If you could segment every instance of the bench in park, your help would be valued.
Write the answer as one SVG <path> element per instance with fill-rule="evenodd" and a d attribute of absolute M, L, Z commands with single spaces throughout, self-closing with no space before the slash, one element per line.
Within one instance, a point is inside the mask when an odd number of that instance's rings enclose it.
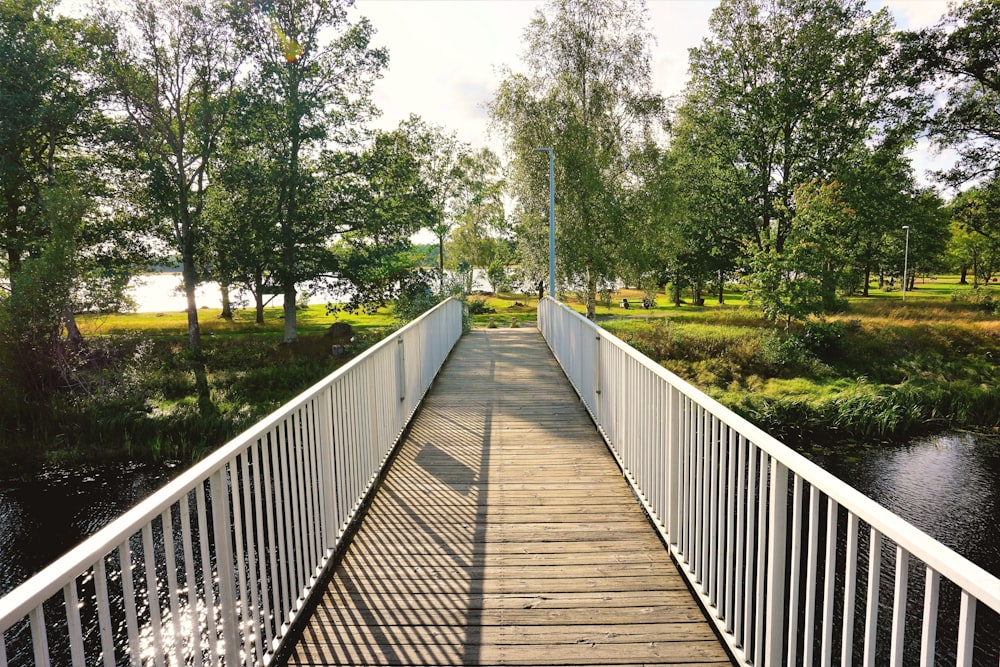
<path fill-rule="evenodd" d="M 655 307 L 655 301 L 650 298 L 644 298 L 630 301 L 627 297 L 620 300 L 620 306 L 625 309 L 629 309 L 633 305 L 638 307 L 640 306 L 644 309 L 651 309 Z"/>

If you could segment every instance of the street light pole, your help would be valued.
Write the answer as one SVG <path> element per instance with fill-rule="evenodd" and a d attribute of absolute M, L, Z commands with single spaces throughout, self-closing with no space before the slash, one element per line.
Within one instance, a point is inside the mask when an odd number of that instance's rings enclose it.
<path fill-rule="evenodd" d="M 908 241 L 910 226 L 905 225 L 901 228 L 906 231 L 904 254 L 904 265 L 902 291 L 902 299 L 905 303 L 905 298 L 907 287 L 908 252 Z"/>
<path fill-rule="evenodd" d="M 554 159 L 554 153 L 551 147 L 544 148 L 534 148 L 533 151 L 539 151 L 548 153 L 549 163 L 549 294 L 551 298 L 556 299 L 555 288 L 555 212 Z"/>

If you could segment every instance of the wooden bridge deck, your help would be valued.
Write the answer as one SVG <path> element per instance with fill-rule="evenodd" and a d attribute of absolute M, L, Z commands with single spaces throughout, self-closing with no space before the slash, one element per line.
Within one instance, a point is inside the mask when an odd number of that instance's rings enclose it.
<path fill-rule="evenodd" d="M 631 494 L 606 447 L 538 332 L 532 329 L 476 330 L 461 340 L 428 395 L 397 458 L 287 664 L 292 665 L 730 665 L 728 657 Z"/>

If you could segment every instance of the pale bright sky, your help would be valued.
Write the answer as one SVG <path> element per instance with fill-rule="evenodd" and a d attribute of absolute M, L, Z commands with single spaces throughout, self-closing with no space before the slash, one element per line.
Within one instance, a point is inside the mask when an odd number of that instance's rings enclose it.
<path fill-rule="evenodd" d="M 377 29 L 375 43 L 390 49 L 389 69 L 375 87 L 375 102 L 383 113 L 376 126 L 389 129 L 413 112 L 425 120 L 457 132 L 459 138 L 476 146 L 498 145 L 487 136 L 489 122 L 485 108 L 501 78 L 499 68 L 505 64 L 517 72 L 521 68 L 522 32 L 541 3 L 534 0 L 356 0 L 356 14 L 367 16 Z M 716 0 L 649 0 L 650 26 L 657 41 L 653 49 L 654 84 L 666 97 L 680 93 L 687 78 L 687 52 L 707 35 L 709 18 Z M 934 24 L 948 8 L 945 0 L 868 0 L 872 9 L 889 6 L 898 28 L 913 29 Z M 912 154 L 918 177 L 930 166 L 944 167 L 948 159 L 931 154 L 925 144 Z"/>

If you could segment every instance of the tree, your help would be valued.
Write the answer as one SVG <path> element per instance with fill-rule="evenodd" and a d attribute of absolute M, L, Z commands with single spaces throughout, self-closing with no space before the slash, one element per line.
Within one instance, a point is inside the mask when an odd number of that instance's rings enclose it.
<path fill-rule="evenodd" d="M 847 232 L 853 227 L 855 213 L 843 200 L 843 185 L 836 182 L 810 181 L 795 188 L 792 201 L 791 226 L 787 233 L 784 251 L 780 253 L 773 247 L 754 256 L 751 265 L 754 271 L 750 298 L 761 304 L 764 315 L 773 320 L 785 320 L 787 326 L 791 321 L 834 309 L 837 305 L 837 292 L 851 266 Z"/>
<path fill-rule="evenodd" d="M 952 252 L 959 257 L 961 262 L 973 270 L 973 286 L 988 285 L 992 276 L 1000 267 L 1000 177 L 988 184 L 968 189 L 955 197 L 950 207 L 953 225 L 957 226 L 952 241 Z"/>
<path fill-rule="evenodd" d="M 4 344 L 20 371 L 10 385 L 24 390 L 29 398 L 42 400 L 53 387 L 49 379 L 66 370 L 67 351 L 58 342 L 64 324 L 74 346 L 83 342 L 73 315 L 74 298 L 80 293 L 86 264 L 91 268 L 111 254 L 94 242 L 93 201 L 102 186 L 97 154 L 105 124 L 99 104 L 104 92 L 91 73 L 95 57 L 107 35 L 90 22 L 54 16 L 55 3 L 44 0 L 1 0 L 0 5 L 0 223 L 0 274 L 5 278 L 0 303 Z"/>
<path fill-rule="evenodd" d="M 118 30 L 118 44 L 108 55 L 107 72 L 147 173 L 147 192 L 155 213 L 170 221 L 170 239 L 181 258 L 184 290 L 186 296 L 189 346 L 200 406 L 204 411 L 211 408 L 209 389 L 204 367 L 195 290 L 201 279 L 197 262 L 198 242 L 203 230 L 202 216 L 209 187 L 209 169 L 217 154 L 219 135 L 224 125 L 240 59 L 232 32 L 224 22 L 220 5 L 211 0 L 134 0 L 126 17 L 103 13 L 102 20 L 109 27 L 125 24 L 130 28 Z"/>
<path fill-rule="evenodd" d="M 277 148 L 275 177 L 279 194 L 274 203 L 278 235 L 278 262 L 275 273 L 283 295 L 284 321 L 284 342 L 293 342 L 297 339 L 296 322 L 297 283 L 309 277 L 303 257 L 303 239 L 315 237 L 317 219 L 309 220 L 303 211 L 304 189 L 311 187 L 306 162 L 317 163 L 319 150 L 326 143 L 353 143 L 363 122 L 374 113 L 370 100 L 373 83 L 387 63 L 387 51 L 369 46 L 375 30 L 365 18 L 351 24 L 346 13 L 350 2 L 334 0 L 277 0 L 265 3 L 234 3 L 233 18 L 237 22 L 244 46 L 253 57 L 255 70 L 250 83 L 261 97 L 272 102 L 277 113 L 273 142 Z"/>
<path fill-rule="evenodd" d="M 410 284 L 418 258 L 411 245 L 410 237 L 437 219 L 436 196 L 422 176 L 420 147 L 412 145 L 412 136 L 404 122 L 395 132 L 377 132 L 371 144 L 365 151 L 329 153 L 324 156 L 317 204 L 321 217 L 332 222 L 331 237 L 335 240 L 324 252 L 323 268 L 327 279 L 347 298 L 347 309 L 375 308 L 386 304 Z"/>
<path fill-rule="evenodd" d="M 679 113 L 677 147 L 693 163 L 702 165 L 700 172 L 707 180 L 695 186 L 700 215 L 714 219 L 716 230 L 728 225 L 749 260 L 760 254 L 753 274 L 762 279 L 764 267 L 773 267 L 778 276 L 790 276 L 797 268 L 789 265 L 785 247 L 796 232 L 794 194 L 803 183 L 839 181 L 859 148 L 900 145 L 915 129 L 914 115 L 922 100 L 903 94 L 903 82 L 893 71 L 891 25 L 888 12 L 871 13 L 860 0 L 780 0 L 765 3 L 758 0 L 723 0 L 711 15 L 711 35 L 690 53 L 691 78 Z M 771 289 L 762 283 L 755 286 L 760 294 Z M 765 282 L 775 288 L 773 275 Z"/>
<path fill-rule="evenodd" d="M 519 230 L 523 262 L 540 266 L 546 233 L 548 202 L 545 155 L 533 149 L 544 146 L 554 149 L 556 176 L 558 270 L 565 284 L 580 285 L 590 319 L 594 317 L 598 287 L 612 285 L 618 276 L 624 239 L 626 200 L 632 177 L 631 158 L 651 141 L 663 117 L 663 100 L 652 92 L 650 42 L 644 3 L 630 0 L 550 0 L 535 16 L 524 33 L 526 74 L 508 72 L 491 104 L 491 117 L 503 133 L 512 156 L 512 192 L 519 201 Z"/>
<path fill-rule="evenodd" d="M 455 133 L 447 133 L 442 127 L 429 124 L 416 115 L 412 115 L 401 123 L 400 130 L 406 133 L 419 158 L 421 175 L 431 194 L 433 206 L 433 215 L 427 228 L 434 233 L 438 242 L 439 288 L 442 295 L 445 291 L 445 241 L 458 221 L 459 212 L 467 189 L 466 170 L 472 157 L 471 147 L 467 143 L 460 141 Z"/>
<path fill-rule="evenodd" d="M 903 54 L 909 58 L 916 85 L 926 80 L 933 84 L 937 93 L 944 93 L 943 102 L 930 117 L 932 138 L 939 146 L 956 149 L 960 161 L 940 176 L 954 187 L 971 181 L 990 180 L 1000 174 L 1000 35 L 996 28 L 1000 23 L 1000 4 L 994 0 L 969 0 L 950 5 L 950 9 L 935 27 L 902 35 Z"/>
<path fill-rule="evenodd" d="M 501 291 L 507 283 L 507 271 L 513 261 L 513 239 L 504 208 L 503 195 L 505 184 L 500 175 L 500 163 L 495 154 L 488 149 L 484 148 L 466 156 L 462 161 L 465 187 L 459 205 L 458 223 L 450 245 L 450 256 L 473 267 L 487 270 L 490 282 L 495 291 Z"/>

